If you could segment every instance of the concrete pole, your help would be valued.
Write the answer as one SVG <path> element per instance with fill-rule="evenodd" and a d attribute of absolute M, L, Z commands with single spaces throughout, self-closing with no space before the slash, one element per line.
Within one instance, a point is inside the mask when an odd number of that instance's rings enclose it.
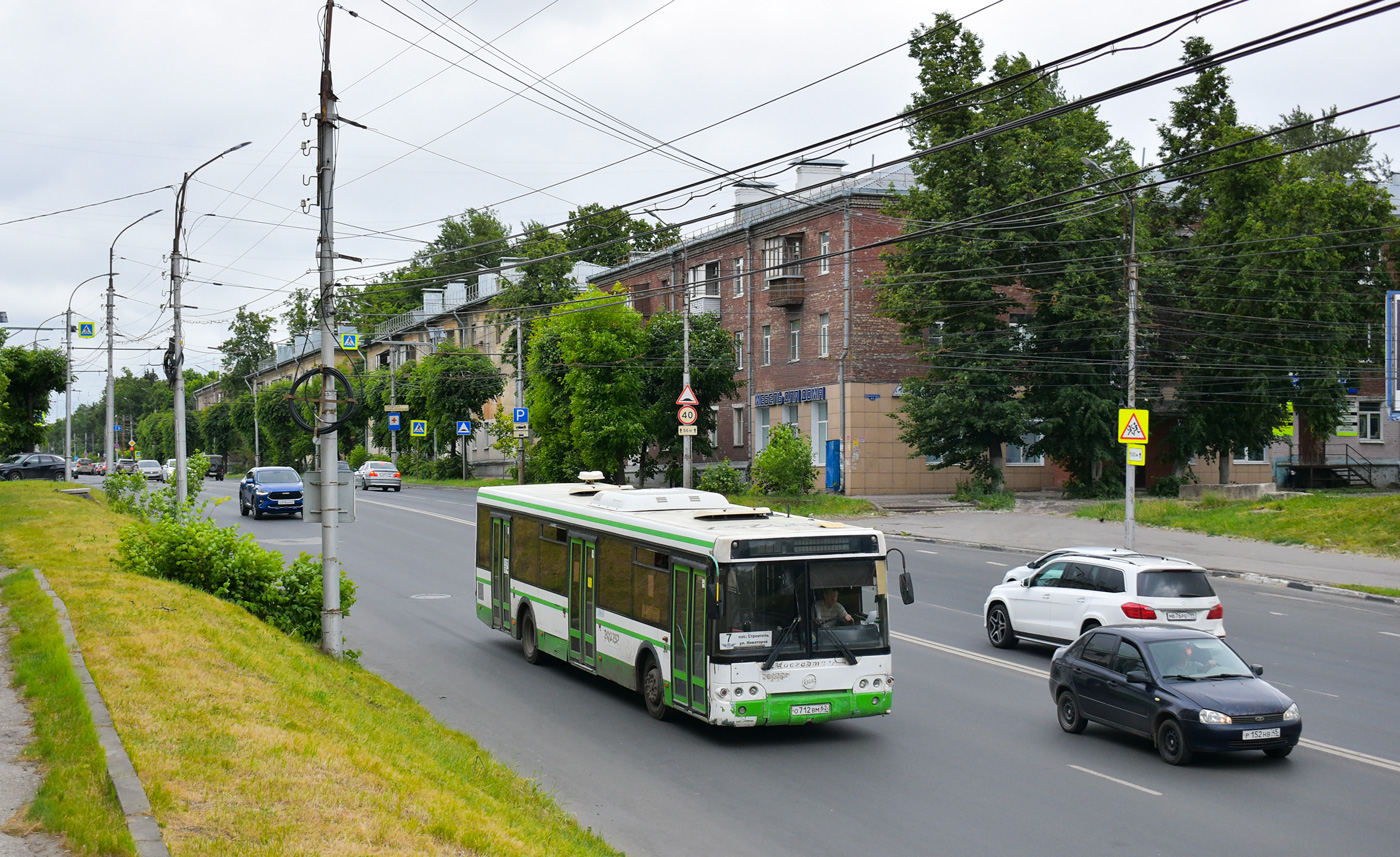
<path fill-rule="evenodd" d="M 689 282 L 688 259 L 683 250 L 681 275 L 683 284 L 683 389 L 688 389 L 691 383 L 690 364 L 690 312 L 693 283 Z M 683 457 L 682 488 L 693 489 L 693 437 L 687 434 L 682 437 Z M 697 413 L 700 408 L 696 406 Z"/>
<path fill-rule="evenodd" d="M 515 401 L 517 407 L 524 407 L 523 392 L 524 373 L 523 354 L 523 318 L 521 313 L 517 313 L 516 325 L 517 359 L 515 386 Z M 525 447 L 528 438 L 516 438 L 517 444 L 517 483 L 522 485 L 526 483 L 525 472 Z"/>
<path fill-rule="evenodd" d="M 398 358 L 397 359 L 398 350 L 390 339 L 390 405 L 398 405 L 395 389 L 395 380 Z M 390 431 L 391 451 L 391 462 L 398 468 L 398 458 L 397 441 L 398 431 Z"/>
<path fill-rule="evenodd" d="M 71 424 L 72 414 L 72 314 L 71 300 L 65 315 L 66 355 L 65 372 L 66 377 L 65 394 L 65 412 L 64 481 L 74 480 L 72 460 L 72 428 Z"/>
<path fill-rule="evenodd" d="M 1128 297 L 1128 324 L 1127 365 L 1128 371 L 1127 408 L 1135 409 L 1136 377 L 1138 275 L 1136 255 L 1136 223 L 1135 194 L 1128 193 L 1130 216 L 1127 263 Z M 1125 462 L 1125 547 L 1130 550 L 1135 549 L 1135 499 L 1136 465 Z"/>
<path fill-rule="evenodd" d="M 322 374 L 320 457 L 323 601 L 321 631 L 321 648 L 323 653 L 338 660 L 343 657 L 337 533 L 339 520 L 338 431 L 324 428 L 337 420 L 337 389 L 334 377 Z M 330 66 L 331 17 L 335 2 L 327 0 L 324 33 L 323 66 L 321 82 L 321 109 L 318 119 L 318 189 L 320 216 L 319 256 L 320 266 L 321 366 L 334 369 L 337 343 L 334 302 L 333 191 L 335 163 L 336 99 L 333 94 Z"/>

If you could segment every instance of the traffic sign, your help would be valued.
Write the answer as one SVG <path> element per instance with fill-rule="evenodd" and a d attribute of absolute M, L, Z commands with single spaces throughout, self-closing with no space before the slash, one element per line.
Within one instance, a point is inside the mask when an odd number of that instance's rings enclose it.
<path fill-rule="evenodd" d="M 416 437 L 425 437 L 427 434 L 427 429 L 426 420 L 410 420 L 410 435 Z"/>
<path fill-rule="evenodd" d="M 470 421 L 457 421 L 457 434 L 460 436 L 468 436 L 472 434 L 472 426 Z"/>
<path fill-rule="evenodd" d="M 131 442 L 130 440 L 128 445 L 130 449 L 135 449 L 136 445 L 136 443 L 133 439 Z"/>
<path fill-rule="evenodd" d="M 694 425 L 682 425 L 678 427 L 678 436 L 698 436 L 698 427 Z"/>
<path fill-rule="evenodd" d="M 529 423 L 529 409 L 525 407 L 517 407 L 513 409 L 513 422 L 519 424 Z"/>
<path fill-rule="evenodd" d="M 676 402 L 677 405 L 699 405 L 698 399 L 689 384 L 686 384 L 682 392 Z"/>
<path fill-rule="evenodd" d="M 406 405 L 396 404 L 385 405 L 385 411 L 390 413 L 399 412 L 406 412 L 409 410 Z"/>
<path fill-rule="evenodd" d="M 1120 443 L 1131 443 L 1144 444 L 1148 443 L 1149 413 L 1144 409 L 1120 409 L 1119 413 L 1117 438 Z"/>
<path fill-rule="evenodd" d="M 692 425 L 698 420 L 698 413 L 695 407 L 689 405 L 685 405 L 680 408 L 678 412 L 678 418 L 681 423 L 685 425 Z"/>
<path fill-rule="evenodd" d="M 122 431 L 123 429 L 122 425 L 118 424 L 117 424 L 113 426 L 113 431 L 118 432 Z"/>
<path fill-rule="evenodd" d="M 91 322 L 80 322 L 78 326 L 79 334 L 80 338 L 95 338 L 95 323 Z"/>
<path fill-rule="evenodd" d="M 401 418 L 399 413 L 390 413 L 388 416 L 388 428 L 392 431 L 399 431 L 401 428 Z"/>
<path fill-rule="evenodd" d="M 1140 466 L 1144 466 L 1146 462 L 1146 446 L 1143 444 L 1126 444 L 1127 460 L 1128 464 Z"/>
<path fill-rule="evenodd" d="M 528 425 L 522 424 L 514 428 L 514 438 L 528 438 L 530 432 Z"/>
<path fill-rule="evenodd" d="M 358 350 L 358 333 L 342 333 L 340 336 L 340 345 L 343 350 Z"/>

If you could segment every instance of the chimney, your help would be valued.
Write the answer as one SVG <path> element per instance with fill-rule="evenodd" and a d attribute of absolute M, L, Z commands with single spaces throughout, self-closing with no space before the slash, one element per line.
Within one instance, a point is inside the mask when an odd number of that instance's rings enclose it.
<path fill-rule="evenodd" d="M 443 289 L 424 289 L 423 293 L 423 309 L 426 313 L 433 314 L 441 314 L 444 310 Z"/>
<path fill-rule="evenodd" d="M 796 189 L 800 190 L 810 186 L 838 178 L 843 174 L 843 168 L 848 162 L 836 159 L 815 158 L 811 159 L 798 159 L 790 162 L 796 169 Z"/>
<path fill-rule="evenodd" d="M 736 206 L 743 206 L 747 204 L 763 202 L 774 198 L 773 190 L 778 185 L 753 179 L 747 179 L 734 184 Z M 756 215 L 756 206 L 746 209 L 736 210 L 735 223 L 741 223 L 751 219 Z"/>

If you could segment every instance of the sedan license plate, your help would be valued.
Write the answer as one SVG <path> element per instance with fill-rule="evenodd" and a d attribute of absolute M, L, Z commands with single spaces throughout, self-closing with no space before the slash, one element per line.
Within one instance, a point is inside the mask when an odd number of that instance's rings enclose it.
<path fill-rule="evenodd" d="M 1167 611 L 1166 618 L 1170 621 L 1194 621 L 1196 617 L 1196 613 L 1191 611 Z"/>
<path fill-rule="evenodd" d="M 1242 735 L 1242 740 L 1278 739 L 1281 735 L 1281 728 L 1243 730 Z"/>
<path fill-rule="evenodd" d="M 793 716 L 806 716 L 830 713 L 830 703 L 817 704 L 797 705 L 792 706 L 790 711 Z"/>
<path fill-rule="evenodd" d="M 280 499 L 276 501 L 278 505 L 293 505 L 295 501 L 290 499 Z"/>

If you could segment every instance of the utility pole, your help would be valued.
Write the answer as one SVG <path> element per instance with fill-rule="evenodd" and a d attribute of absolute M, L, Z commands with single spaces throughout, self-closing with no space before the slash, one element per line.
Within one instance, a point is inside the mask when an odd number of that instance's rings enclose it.
<path fill-rule="evenodd" d="M 391 404 L 398 404 L 395 391 L 395 379 L 397 368 L 397 357 L 398 349 L 390 342 L 390 394 Z M 391 447 L 391 461 L 397 470 L 398 464 L 397 437 L 399 431 L 390 431 Z"/>
<path fill-rule="evenodd" d="M 683 298 L 684 302 L 683 319 L 683 389 L 689 389 L 691 381 L 690 368 L 690 311 L 692 283 L 688 281 L 688 271 L 684 270 L 687 262 L 683 261 Z M 682 487 L 688 489 L 693 488 L 693 437 L 689 434 L 682 436 L 683 458 Z"/>
<path fill-rule="evenodd" d="M 517 407 L 523 407 L 523 378 L 524 374 L 523 353 L 523 320 L 521 312 L 517 312 L 516 327 L 516 355 L 517 359 L 516 364 L 515 402 Z M 525 447 L 528 437 L 517 437 L 517 484 L 525 485 Z"/>
<path fill-rule="evenodd" d="M 320 108 L 318 116 L 318 201 L 320 209 L 320 235 L 318 241 L 320 265 L 321 363 L 324 370 L 335 367 L 336 336 L 334 302 L 333 191 L 335 162 L 336 98 L 333 93 L 330 64 L 331 24 L 334 0 L 326 0 Z M 337 413 L 335 377 L 322 372 L 320 455 L 323 601 L 321 631 L 321 650 L 334 659 L 342 658 L 341 610 L 337 540 L 339 517 L 338 433 L 334 427 Z"/>
<path fill-rule="evenodd" d="M 253 415 L 255 434 L 254 438 L 255 444 L 255 466 L 261 466 L 260 453 L 260 433 L 258 413 L 258 404 L 256 380 L 250 382 L 247 375 L 244 377 L 245 383 L 249 387 L 253 397 Z"/>
<path fill-rule="evenodd" d="M 107 356 L 106 404 L 105 453 L 105 473 L 109 475 L 113 472 L 117 455 L 114 434 L 114 297 L 114 261 L 115 245 L 125 231 L 146 219 L 160 213 L 161 208 L 144 215 L 124 228 L 117 235 L 109 247 L 109 266 L 106 310 Z"/>
<path fill-rule="evenodd" d="M 69 481 L 74 479 L 72 460 L 72 350 L 72 313 L 70 300 L 69 306 L 66 311 L 65 320 L 66 353 L 65 374 L 66 378 L 65 395 L 65 434 L 64 457 L 64 481 Z"/>

